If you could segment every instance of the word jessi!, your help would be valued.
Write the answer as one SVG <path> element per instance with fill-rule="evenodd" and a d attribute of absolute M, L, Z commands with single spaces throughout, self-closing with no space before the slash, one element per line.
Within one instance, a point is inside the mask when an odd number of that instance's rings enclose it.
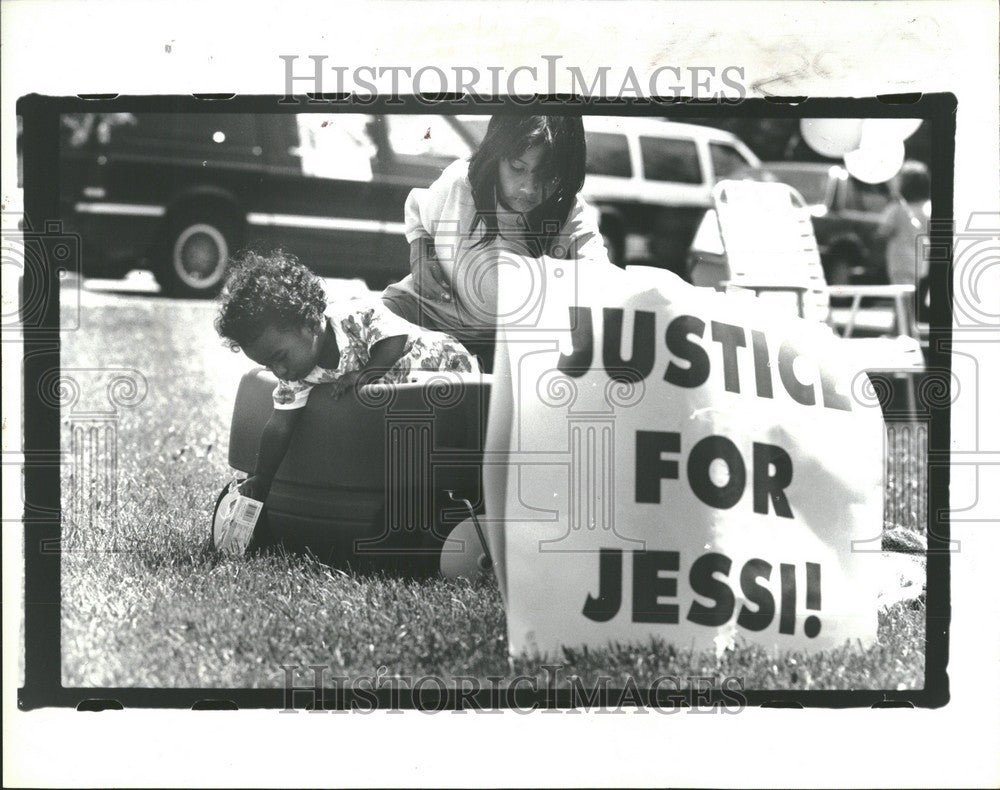
<path fill-rule="evenodd" d="M 777 614 L 779 634 L 794 635 L 796 622 L 796 565 L 781 563 L 779 567 L 779 600 L 761 580 L 769 581 L 774 567 L 763 559 L 755 558 L 747 561 L 740 570 L 738 584 L 744 600 L 753 606 L 740 605 L 736 625 L 751 631 L 763 631 L 771 625 Z M 676 551 L 632 550 L 631 622 L 676 625 L 681 615 L 679 604 L 667 600 L 678 597 L 678 578 L 675 574 L 680 570 L 680 553 Z M 691 565 L 687 580 L 693 593 L 711 602 L 692 601 L 685 615 L 687 621 L 704 626 L 722 626 L 730 620 L 736 609 L 736 598 L 728 580 L 734 561 L 724 554 L 714 552 L 701 555 Z M 598 596 L 588 595 L 582 610 L 584 616 L 596 622 L 607 622 L 619 614 L 623 599 L 623 551 L 619 549 L 601 549 L 599 555 Z M 819 563 L 806 563 L 806 610 L 819 610 L 821 605 L 820 568 Z M 821 632 L 821 622 L 818 616 L 810 615 L 804 619 L 803 630 L 807 637 L 814 638 Z"/>

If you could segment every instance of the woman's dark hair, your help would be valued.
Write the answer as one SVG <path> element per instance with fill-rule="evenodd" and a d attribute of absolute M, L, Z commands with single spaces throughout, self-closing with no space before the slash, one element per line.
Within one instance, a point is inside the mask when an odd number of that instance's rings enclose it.
<path fill-rule="evenodd" d="M 497 204 L 499 164 L 502 159 L 515 159 L 534 146 L 543 147 L 543 174 L 559 179 L 554 194 L 526 215 L 529 237 L 537 243 L 539 253 L 547 253 L 566 222 L 585 177 L 586 145 L 582 120 L 573 116 L 546 116 L 494 115 L 490 120 L 484 139 L 470 160 L 469 177 L 477 213 L 473 228 L 484 225 L 484 236 L 477 244 L 489 244 L 499 235 L 496 213 L 501 209 Z"/>
<path fill-rule="evenodd" d="M 919 161 L 908 161 L 903 164 L 899 177 L 899 193 L 908 202 L 916 202 L 925 201 L 930 198 L 930 177 L 927 167 Z"/>
<path fill-rule="evenodd" d="M 322 325 L 327 300 L 321 281 L 292 255 L 276 250 L 267 255 L 249 251 L 231 263 L 232 270 L 220 298 L 219 311 L 214 323 L 215 329 L 233 351 L 256 341 L 269 325 L 283 329 Z"/>

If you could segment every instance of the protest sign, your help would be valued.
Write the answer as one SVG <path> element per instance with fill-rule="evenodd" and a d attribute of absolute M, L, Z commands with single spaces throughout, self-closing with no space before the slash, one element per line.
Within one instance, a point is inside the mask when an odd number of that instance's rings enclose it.
<path fill-rule="evenodd" d="M 651 635 L 681 648 L 722 648 L 740 641 L 781 649 L 829 648 L 853 639 L 870 644 L 876 634 L 876 554 L 853 551 L 853 543 L 877 538 L 882 528 L 882 418 L 876 401 L 856 397 L 868 380 L 855 375 L 838 339 L 826 325 L 783 315 L 758 302 L 691 286 L 665 271 L 655 277 L 596 265 L 575 270 L 573 289 L 564 288 L 566 262 L 542 258 L 535 271 L 500 276 L 498 315 L 516 315 L 528 289 L 540 295 L 532 318 L 501 326 L 492 400 L 485 480 L 492 552 L 506 602 L 510 651 L 558 655 L 560 648 L 649 641 Z"/>

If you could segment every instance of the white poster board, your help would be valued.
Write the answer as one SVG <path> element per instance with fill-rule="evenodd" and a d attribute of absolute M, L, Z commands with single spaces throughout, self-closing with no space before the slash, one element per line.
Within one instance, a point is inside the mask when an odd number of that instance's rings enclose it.
<path fill-rule="evenodd" d="M 583 265 L 568 279 L 565 262 L 542 259 L 534 274 L 501 278 L 499 314 L 519 317 L 500 333 L 490 427 L 487 506 L 507 611 L 510 650 L 559 656 L 562 647 L 604 647 L 613 642 L 646 642 L 653 636 L 675 646 L 720 649 L 739 642 L 779 649 L 831 648 L 852 639 L 870 644 L 876 635 L 876 554 L 856 550 L 882 533 L 882 417 L 876 402 L 858 396 L 868 379 L 855 377 L 838 340 L 825 325 L 779 314 L 756 301 L 692 287 L 665 271 L 658 276 Z M 528 302 L 525 289 L 541 289 L 534 315 L 511 308 Z M 496 470 L 504 453 L 508 467 L 503 474 Z"/>

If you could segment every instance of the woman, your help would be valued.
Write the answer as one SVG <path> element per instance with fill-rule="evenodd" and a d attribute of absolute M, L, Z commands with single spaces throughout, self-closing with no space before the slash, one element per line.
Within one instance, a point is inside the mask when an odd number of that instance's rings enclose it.
<path fill-rule="evenodd" d="M 496 264 L 503 251 L 535 259 L 544 255 L 571 260 L 591 259 L 608 263 L 595 211 L 578 197 L 585 175 L 586 148 L 582 121 L 579 117 L 494 115 L 479 148 L 469 161 L 455 161 L 429 188 L 412 190 L 405 206 L 405 233 L 410 246 L 411 275 L 383 292 L 383 302 L 399 316 L 430 329 L 451 334 L 482 358 L 485 369 L 491 370 L 496 323 Z"/>

